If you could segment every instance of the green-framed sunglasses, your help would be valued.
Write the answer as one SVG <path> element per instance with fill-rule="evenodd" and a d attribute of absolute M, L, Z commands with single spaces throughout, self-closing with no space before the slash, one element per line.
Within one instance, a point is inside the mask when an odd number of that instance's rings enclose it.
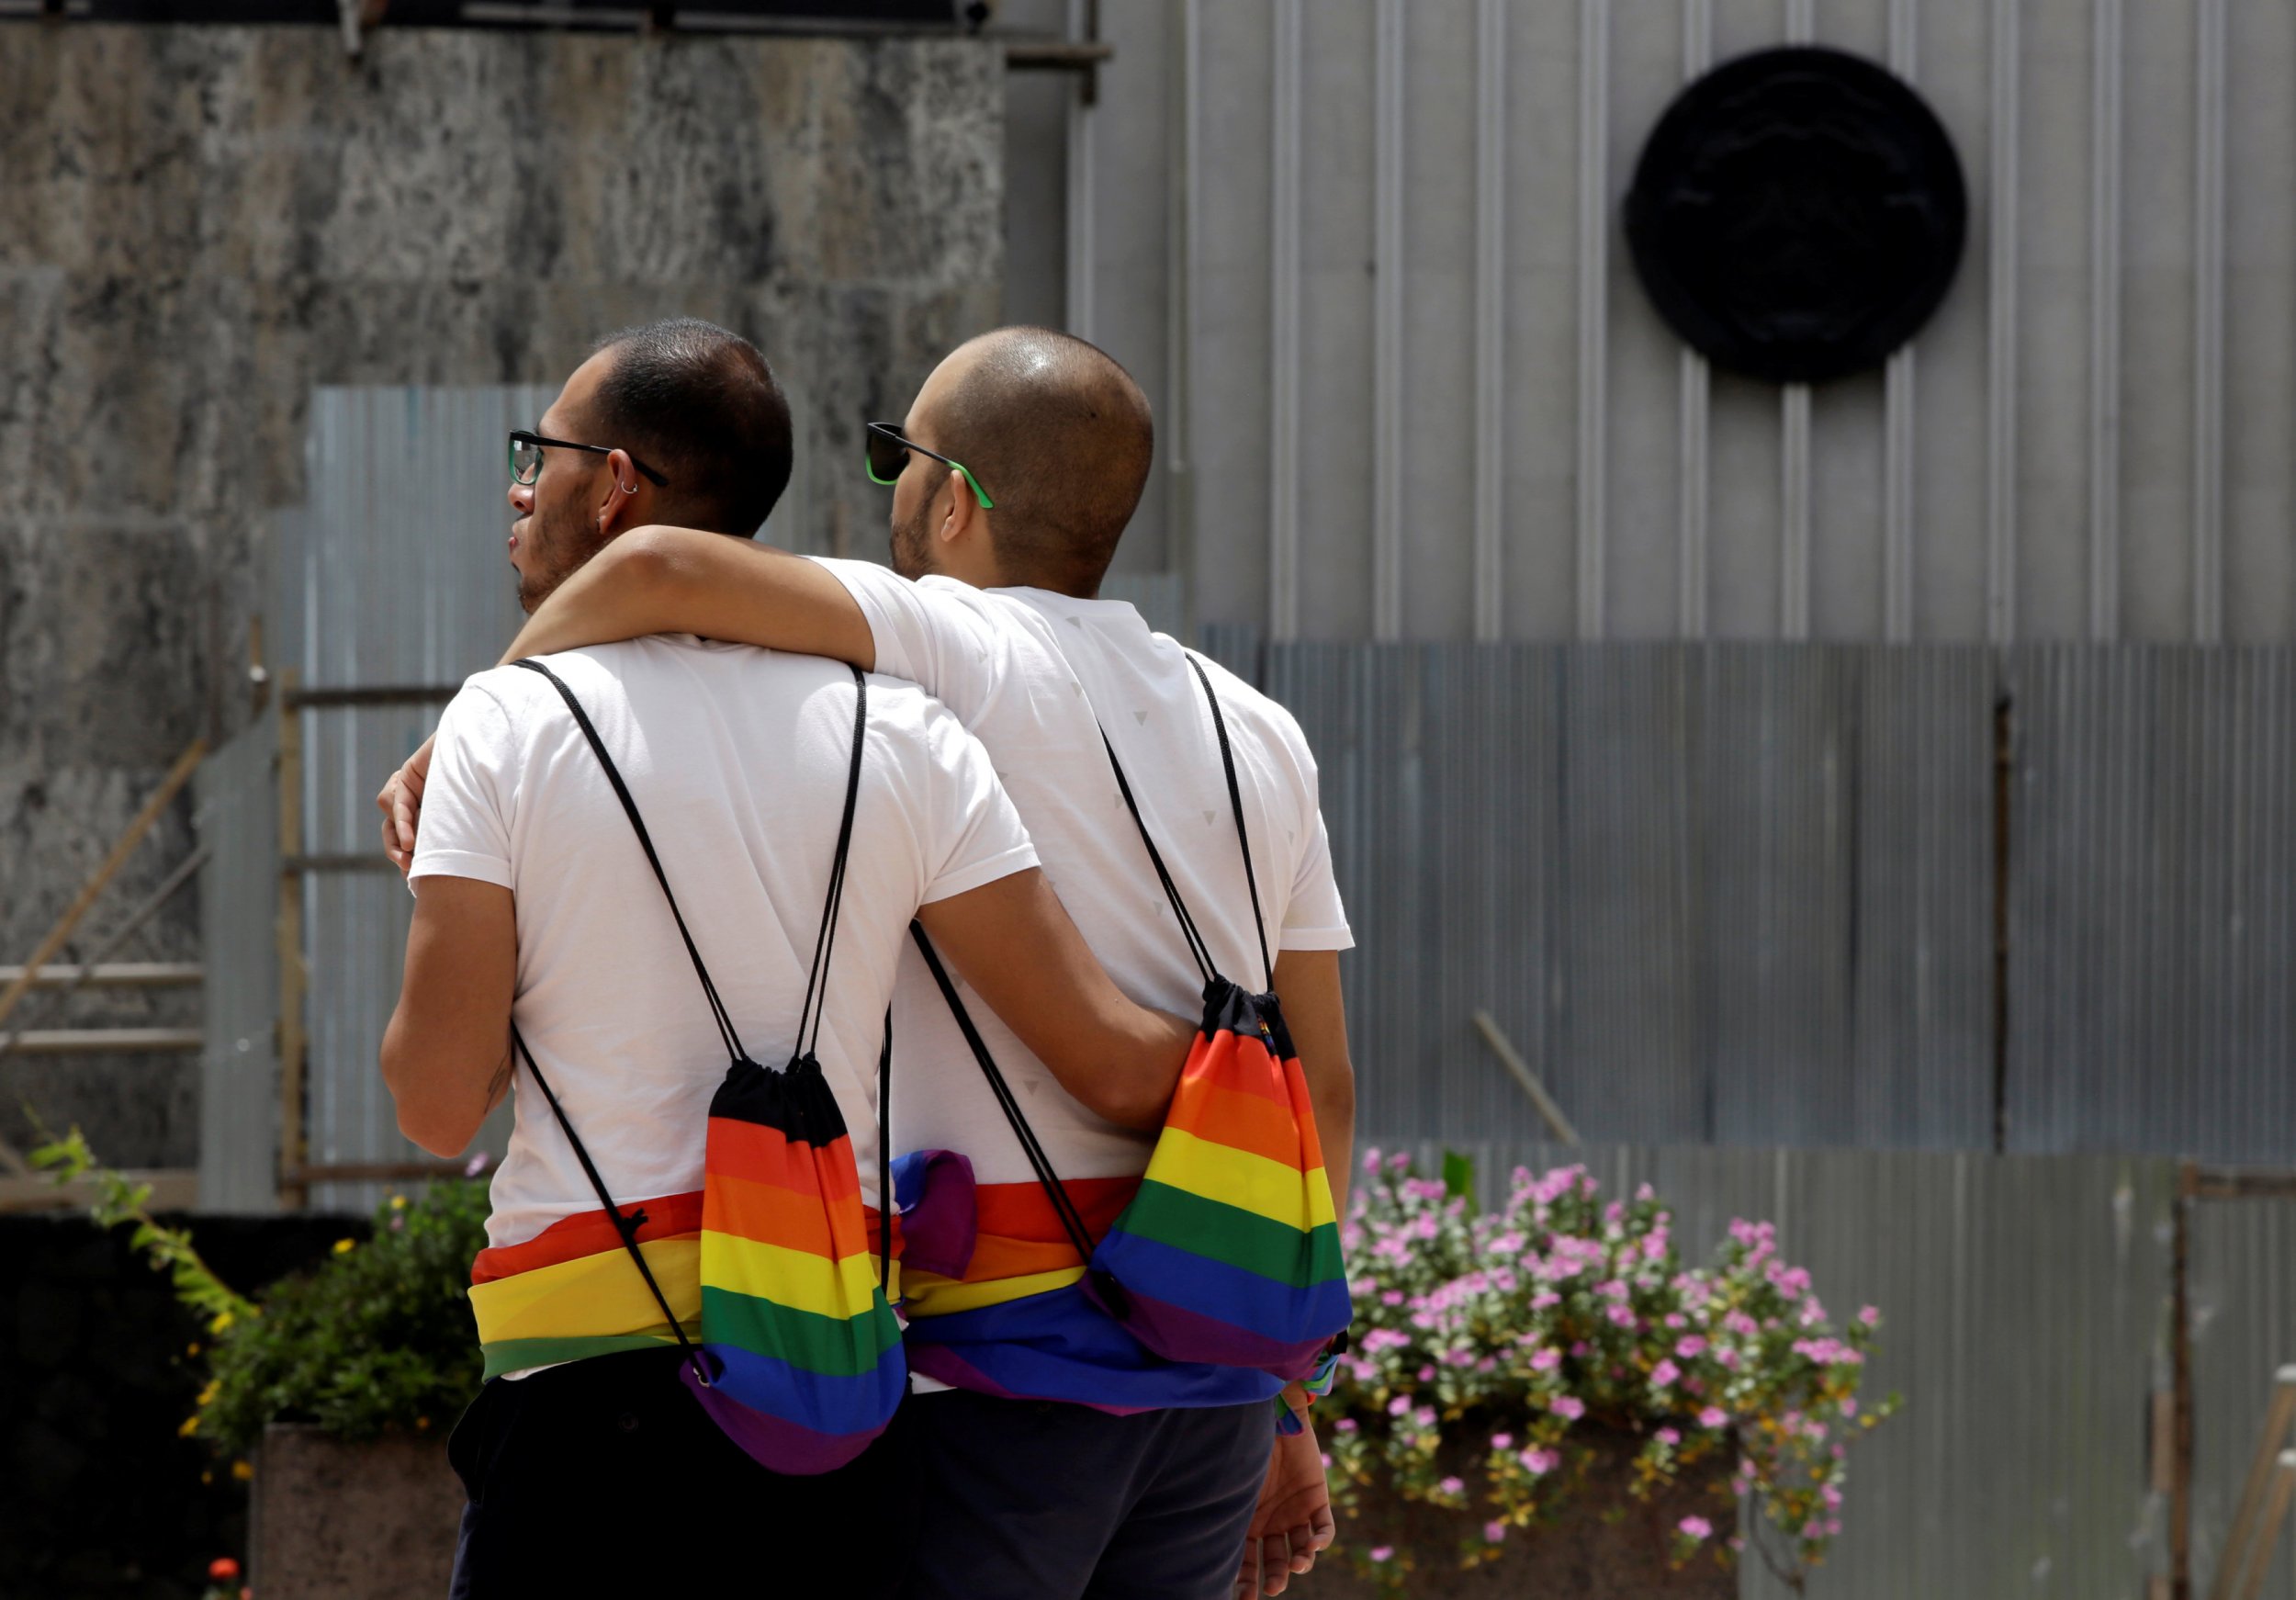
<path fill-rule="evenodd" d="M 907 453 L 913 452 L 940 462 L 962 475 L 981 508 L 993 510 L 994 502 L 968 468 L 953 459 L 907 439 L 895 423 L 872 422 L 865 424 L 865 464 L 871 481 L 888 487 L 896 482 L 906 463 Z"/>

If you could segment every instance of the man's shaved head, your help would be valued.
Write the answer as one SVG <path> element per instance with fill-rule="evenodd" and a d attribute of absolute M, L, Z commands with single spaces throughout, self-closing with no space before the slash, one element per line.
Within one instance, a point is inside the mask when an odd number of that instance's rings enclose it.
<path fill-rule="evenodd" d="M 1154 423 L 1147 400 L 1130 374 L 1103 350 L 1057 330 L 1022 326 L 997 330 L 969 342 L 948 357 L 921 391 L 911 421 L 920 440 L 966 466 L 994 501 L 991 528 L 997 561 L 1011 580 L 1080 595 L 1095 593 L 1145 486 L 1153 457 Z"/>

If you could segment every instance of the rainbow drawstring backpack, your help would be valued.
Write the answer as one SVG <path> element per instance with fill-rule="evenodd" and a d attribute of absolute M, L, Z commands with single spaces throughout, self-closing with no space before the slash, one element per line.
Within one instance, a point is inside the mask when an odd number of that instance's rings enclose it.
<path fill-rule="evenodd" d="M 730 1060 L 709 1110 L 700 1236 L 698 1345 L 680 1322 L 636 1244 L 644 1211 L 623 1215 L 522 1040 L 517 1043 L 686 1359 L 682 1378 L 717 1425 L 743 1450 L 769 1469 L 793 1475 L 827 1472 L 855 1459 L 887 1425 L 907 1386 L 898 1325 L 885 1297 L 894 1226 L 884 1226 L 873 1269 L 868 1224 L 848 1128 L 816 1054 L 859 792 L 867 716 L 866 678 L 855 670 L 857 699 L 848 785 L 823 915 L 789 1065 L 773 1072 L 748 1057 L 683 920 L 636 804 L 580 704 L 565 683 L 539 661 L 518 660 L 556 686 L 601 762 L 664 892 Z M 880 1195 L 888 1195 L 886 1127 L 889 1054 L 881 1054 L 879 1076 Z"/>
<path fill-rule="evenodd" d="M 1086 1292 L 1151 1351 L 1170 1360 L 1261 1369 L 1288 1380 L 1310 1379 L 1353 1318 L 1333 1202 L 1307 1087 L 1277 1002 L 1232 752 L 1217 695 L 1199 661 L 1190 657 L 1217 732 L 1269 991 L 1251 994 L 1219 972 L 1147 829 L 1124 772 L 1109 747 L 1119 786 L 1205 984 L 1199 1029 L 1140 1189 L 1096 1245 L 919 929 L 911 931 L 1074 1246 L 1087 1261 Z"/>

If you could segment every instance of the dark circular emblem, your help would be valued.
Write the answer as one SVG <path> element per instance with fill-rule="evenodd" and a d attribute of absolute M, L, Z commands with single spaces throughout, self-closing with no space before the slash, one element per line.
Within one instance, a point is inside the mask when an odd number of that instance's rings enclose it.
<path fill-rule="evenodd" d="M 1626 231 L 1638 276 L 1664 319 L 1690 344 L 1723 368 L 1776 381 L 1818 382 L 1875 366 L 1916 332 L 1941 301 L 1955 273 L 1966 234 L 1966 193 L 1958 159 L 1944 128 L 1913 89 L 1875 62 L 1837 51 L 1796 46 L 1731 60 L 1687 88 L 1663 116 L 1642 153 L 1626 204 Z"/>

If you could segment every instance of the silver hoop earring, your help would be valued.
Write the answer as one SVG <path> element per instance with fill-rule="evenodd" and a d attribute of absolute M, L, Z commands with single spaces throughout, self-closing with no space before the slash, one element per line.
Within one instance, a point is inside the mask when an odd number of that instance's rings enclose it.
<path fill-rule="evenodd" d="M 618 486 L 626 494 L 635 494 L 636 487 L 635 484 L 624 484 Z"/>

